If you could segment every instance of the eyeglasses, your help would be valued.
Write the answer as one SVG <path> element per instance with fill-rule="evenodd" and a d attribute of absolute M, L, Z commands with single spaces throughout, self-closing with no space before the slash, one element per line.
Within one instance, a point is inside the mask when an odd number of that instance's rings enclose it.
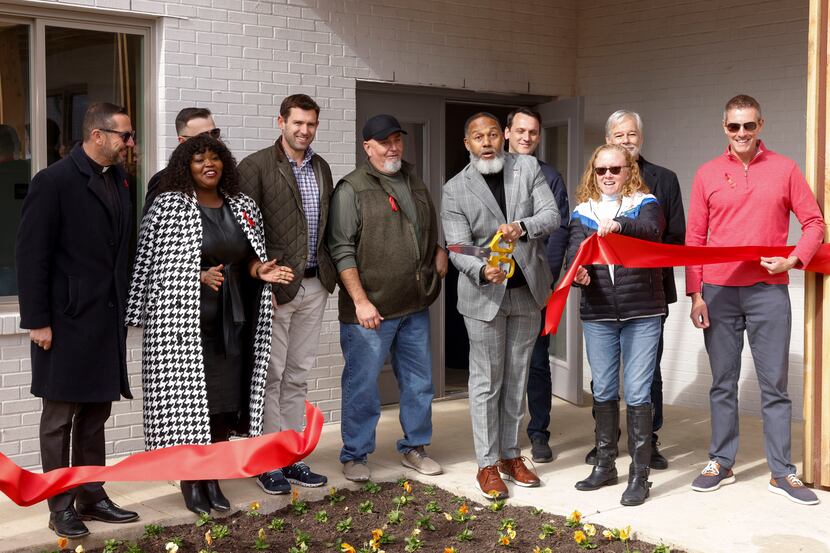
<path fill-rule="evenodd" d="M 101 128 L 103 129 L 97 129 L 103 132 L 110 133 L 118 135 L 126 145 L 131 139 L 135 142 L 136 136 L 136 131 L 119 131 L 112 129 L 107 129 Z"/>
<path fill-rule="evenodd" d="M 740 123 L 728 123 L 725 125 L 727 130 L 732 133 L 735 133 L 740 131 L 742 127 L 748 132 L 752 132 L 758 129 L 758 122 L 747 122 L 742 124 Z"/>
<path fill-rule="evenodd" d="M 221 128 L 214 128 L 212 129 L 198 134 L 203 135 L 208 135 L 213 138 L 219 140 L 221 137 Z M 184 138 L 192 138 L 194 135 L 178 135 Z"/>
<path fill-rule="evenodd" d="M 599 167 L 595 167 L 594 171 L 598 176 L 602 176 L 609 172 L 613 175 L 617 175 L 621 173 L 622 169 L 629 167 L 627 165 L 625 166 Z"/>

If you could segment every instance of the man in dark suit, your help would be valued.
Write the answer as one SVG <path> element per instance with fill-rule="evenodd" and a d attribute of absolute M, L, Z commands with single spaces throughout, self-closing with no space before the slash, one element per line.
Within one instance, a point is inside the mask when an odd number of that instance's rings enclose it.
<path fill-rule="evenodd" d="M 32 369 L 31 394 L 44 399 L 40 428 L 40 442 L 43 471 L 61 467 L 105 464 L 105 424 L 110 414 L 112 402 L 123 396 L 131 400 L 126 364 L 126 330 L 124 323 L 128 283 L 128 256 L 132 214 L 126 173 L 121 166 L 129 149 L 135 146 L 135 134 L 125 110 L 112 104 L 100 103 L 90 105 L 83 119 L 83 143 L 75 147 L 68 157 L 39 172 L 32 180 L 23 205 L 16 246 L 21 328 L 30 329 Z M 90 533 L 82 520 L 122 523 L 136 520 L 139 514 L 119 508 L 108 497 L 101 482 L 86 484 L 49 498 L 50 526 L 59 536 L 76 538 Z"/>
<path fill-rule="evenodd" d="M 527 428 L 527 433 L 531 443 L 531 457 L 534 462 L 545 463 L 553 460 L 553 453 L 549 445 L 550 432 L 548 430 L 552 400 L 552 384 L 549 354 L 550 342 L 550 335 L 543 335 L 540 330 L 533 348 L 527 381 L 527 399 L 530 418 Z M 552 166 L 540 160 L 540 168 L 555 198 L 560 215 L 560 224 L 546 240 L 546 251 L 548 263 L 553 277 L 552 286 L 558 279 L 567 248 L 569 235 L 569 206 L 566 186 L 560 173 Z M 509 152 L 515 154 L 534 155 L 541 141 L 541 115 L 537 112 L 521 106 L 509 114 L 504 132 Z M 542 309 L 541 320 L 544 327 L 545 309 Z"/>
<path fill-rule="evenodd" d="M 649 162 L 640 155 L 643 142 L 643 127 L 640 115 L 636 112 L 625 110 L 618 110 L 610 115 L 606 123 L 606 143 L 620 145 L 627 149 L 637 162 L 642 176 L 651 193 L 656 197 L 663 211 L 666 223 L 666 227 L 662 239 L 662 243 L 683 245 L 685 238 L 685 218 L 681 192 L 677 176 L 673 171 Z M 659 470 L 668 468 L 668 461 L 658 450 L 658 433 L 663 423 L 663 393 L 661 367 L 661 361 L 663 350 L 663 334 L 661 330 L 651 390 L 651 401 L 654 409 L 652 441 L 652 453 L 650 463 L 650 468 Z M 677 297 L 673 268 L 663 268 L 663 286 L 667 304 L 676 303 Z M 586 463 L 595 464 L 595 447 L 586 457 Z"/>

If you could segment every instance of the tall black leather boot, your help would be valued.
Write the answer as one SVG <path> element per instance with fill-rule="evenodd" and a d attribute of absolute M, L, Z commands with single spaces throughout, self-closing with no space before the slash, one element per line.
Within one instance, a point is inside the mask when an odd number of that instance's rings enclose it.
<path fill-rule="evenodd" d="M 652 415 L 652 404 L 627 407 L 628 448 L 632 459 L 629 470 L 628 485 L 621 498 L 621 504 L 625 506 L 632 506 L 641 505 L 649 495 L 651 484 L 648 480 L 651 453 Z"/>
<path fill-rule="evenodd" d="M 203 481 L 192 481 L 184 480 L 180 482 L 181 490 L 187 509 L 198 515 L 203 514 L 209 514 L 211 509 L 210 503 L 207 497 Z"/>
<path fill-rule="evenodd" d="M 597 454 L 596 464 L 587 478 L 574 484 L 577 490 L 584 491 L 595 490 L 607 485 L 617 484 L 618 476 L 615 464 L 618 453 L 618 447 L 617 442 L 619 422 L 619 401 L 609 401 L 607 402 L 595 402 L 594 407 L 596 423 L 595 436 L 595 442 Z"/>

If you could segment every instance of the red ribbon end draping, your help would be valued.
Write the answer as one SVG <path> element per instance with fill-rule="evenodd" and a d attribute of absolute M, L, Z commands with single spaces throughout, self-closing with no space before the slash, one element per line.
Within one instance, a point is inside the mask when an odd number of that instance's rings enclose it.
<path fill-rule="evenodd" d="M 206 445 L 181 445 L 133 454 L 112 466 L 82 466 L 56 469 L 43 474 L 30 472 L 19 467 L 4 455 L 0 453 L 0 490 L 19 506 L 30 506 L 54 495 L 88 482 L 109 481 L 194 480 L 243 478 L 257 475 L 275 468 L 287 466 L 305 458 L 314 450 L 320 438 L 324 416 L 320 410 L 306 401 L 306 427 L 302 433 L 290 430 L 261 436 Z"/>
<path fill-rule="evenodd" d="M 582 242 L 569 269 L 550 296 L 547 304 L 545 324 L 543 334 L 555 334 L 565 307 L 568 295 L 578 267 L 585 265 L 600 264 L 613 264 L 628 267 L 649 268 L 700 265 L 746 261 L 759 261 L 760 257 L 788 257 L 795 246 L 770 247 L 758 246 L 721 247 L 671 245 L 641 240 L 617 234 L 610 234 L 601 238 L 596 233 Z M 830 244 L 822 245 L 804 270 L 817 273 L 830 274 Z"/>

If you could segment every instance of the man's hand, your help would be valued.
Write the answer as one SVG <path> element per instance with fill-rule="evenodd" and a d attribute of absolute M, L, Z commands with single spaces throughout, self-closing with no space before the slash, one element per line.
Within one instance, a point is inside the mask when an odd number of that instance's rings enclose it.
<path fill-rule="evenodd" d="M 574 282 L 583 286 L 588 286 L 590 283 L 590 277 L 587 270 L 584 266 L 580 266 L 577 270 L 576 274 L 574 278 Z"/>
<path fill-rule="evenodd" d="M 770 274 L 776 274 L 789 271 L 799 263 L 799 258 L 795 256 L 791 256 L 787 258 L 779 257 L 760 257 L 760 265 Z"/>
<path fill-rule="evenodd" d="M 484 269 L 484 279 L 494 284 L 501 284 L 506 280 L 507 276 L 505 272 L 499 267 L 494 267 L 487 264 Z"/>
<path fill-rule="evenodd" d="M 434 259 L 436 270 L 440 278 L 444 278 L 448 271 L 448 256 L 446 251 L 440 246 L 436 248 Z"/>
<path fill-rule="evenodd" d="M 603 237 L 611 233 L 617 233 L 621 231 L 621 224 L 612 219 L 601 219 L 599 222 L 597 234 L 601 237 Z"/>
<path fill-rule="evenodd" d="M 30 340 L 38 346 L 47 351 L 51 348 L 52 342 L 52 330 L 50 326 L 37 329 L 31 329 L 29 332 Z"/>
<path fill-rule="evenodd" d="M 705 329 L 709 327 L 708 307 L 700 293 L 695 293 L 691 295 L 692 301 L 692 305 L 690 317 L 695 327 L 701 329 Z"/>
<path fill-rule="evenodd" d="M 514 223 L 502 224 L 498 227 L 497 232 L 501 232 L 503 236 L 503 240 L 508 243 L 514 242 L 520 238 L 522 234 L 522 230 L 519 223 L 513 222 Z"/>
<path fill-rule="evenodd" d="M 361 302 L 356 302 L 355 305 L 357 318 L 359 323 L 363 328 L 370 329 L 378 329 L 383 318 L 374 305 L 368 300 L 368 299 Z"/>

